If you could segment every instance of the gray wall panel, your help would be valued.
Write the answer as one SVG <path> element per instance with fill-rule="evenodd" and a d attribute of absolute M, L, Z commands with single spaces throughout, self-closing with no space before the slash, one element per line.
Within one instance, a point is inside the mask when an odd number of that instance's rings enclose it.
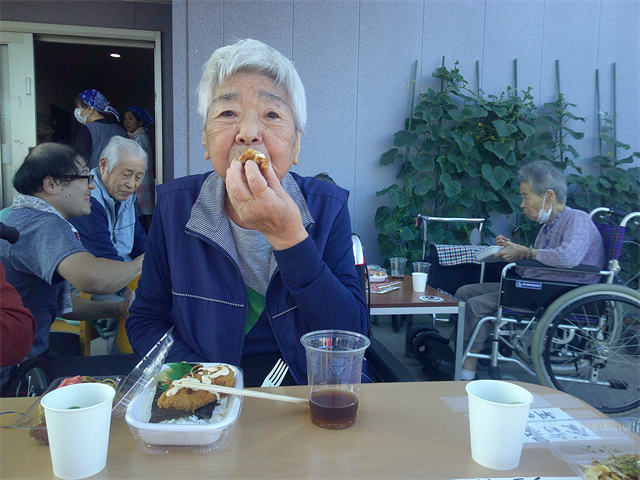
<path fill-rule="evenodd" d="M 302 175 L 312 176 L 321 172 L 327 172 L 337 184 L 353 192 L 356 190 L 355 179 L 356 159 L 355 154 L 356 116 L 358 81 L 358 3 L 350 1 L 334 1 L 327 3 L 326 9 L 320 12 L 312 1 L 295 1 L 294 36 L 294 62 L 304 84 L 307 95 L 307 112 L 308 116 L 306 130 L 302 137 L 302 146 L 299 165 L 292 170 Z M 350 197 L 350 212 L 354 211 L 354 193 Z M 309 40 L 322 38 L 322 42 Z"/>
<path fill-rule="evenodd" d="M 371 263 L 380 262 L 377 243 L 378 232 L 373 229 L 373 220 L 378 206 L 389 203 L 388 197 L 377 197 L 376 192 L 385 188 L 396 182 L 397 166 L 379 166 L 381 154 L 392 148 L 393 134 L 402 129 L 410 108 L 410 78 L 413 73 L 414 61 L 420 58 L 422 48 L 420 40 L 422 32 L 423 4 L 418 1 L 401 2 L 389 1 L 362 1 L 360 11 L 360 33 L 358 71 L 356 158 L 356 190 L 352 194 L 355 198 L 355 206 L 352 212 L 354 230 L 361 235 L 367 261 Z"/>

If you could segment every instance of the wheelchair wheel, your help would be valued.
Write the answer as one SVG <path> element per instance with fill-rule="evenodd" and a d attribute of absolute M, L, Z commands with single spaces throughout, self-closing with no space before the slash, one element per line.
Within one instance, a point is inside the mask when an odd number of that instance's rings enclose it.
<path fill-rule="evenodd" d="M 532 358 L 535 371 L 541 384 L 573 395 L 607 414 L 617 414 L 640 407 L 640 358 L 629 353 L 628 348 L 629 336 L 621 335 L 625 322 L 637 323 L 640 310 L 640 293 L 627 287 L 616 285 L 595 284 L 580 287 L 565 294 L 552 303 L 540 320 L 535 330 L 532 342 Z"/>

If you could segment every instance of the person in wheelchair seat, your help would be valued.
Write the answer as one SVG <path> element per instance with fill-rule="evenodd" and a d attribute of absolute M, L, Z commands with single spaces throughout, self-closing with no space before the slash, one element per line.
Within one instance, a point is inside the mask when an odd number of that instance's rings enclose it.
<path fill-rule="evenodd" d="M 526 217 L 543 225 L 532 246 L 519 245 L 499 234 L 496 240 L 496 245 L 505 247 L 495 255 L 510 263 L 522 259 L 530 259 L 557 268 L 572 268 L 579 265 L 590 265 L 602 269 L 605 264 L 605 252 L 601 234 L 587 213 L 579 210 L 572 209 L 566 205 L 567 185 L 564 173 L 547 161 L 542 160 L 525 164 L 519 172 L 521 207 Z M 466 303 L 465 320 L 465 347 L 480 318 L 497 314 L 500 291 L 500 283 L 481 283 L 464 285 L 457 290 L 455 296 Z M 564 281 L 587 284 L 599 282 L 600 278 L 598 274 L 574 273 L 536 269 L 518 268 L 516 273 L 525 278 Z M 470 352 L 478 352 L 483 348 L 491 329 L 489 323 L 484 323 L 478 333 L 471 348 Z M 473 380 L 476 376 L 477 358 L 467 356 L 462 367 L 462 380 Z"/>

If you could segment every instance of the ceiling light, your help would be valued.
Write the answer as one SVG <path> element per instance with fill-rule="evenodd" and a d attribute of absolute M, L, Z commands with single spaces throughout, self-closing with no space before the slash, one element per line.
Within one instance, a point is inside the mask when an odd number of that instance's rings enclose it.
<path fill-rule="evenodd" d="M 116 53 L 111 53 L 110 56 L 114 58 L 120 58 L 121 56 L 120 54 Z"/>

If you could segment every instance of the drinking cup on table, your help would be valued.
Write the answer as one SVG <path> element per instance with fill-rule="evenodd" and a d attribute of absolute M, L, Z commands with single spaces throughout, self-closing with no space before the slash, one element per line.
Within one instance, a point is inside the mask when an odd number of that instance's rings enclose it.
<path fill-rule="evenodd" d="M 301 342 L 305 348 L 309 390 L 309 402 L 311 419 L 314 424 L 327 429 L 341 429 L 349 427 L 355 423 L 358 405 L 364 353 L 371 341 L 365 336 L 357 333 L 341 330 L 324 330 L 307 333 L 301 337 Z"/>
<path fill-rule="evenodd" d="M 398 257 L 390 257 L 390 262 L 391 276 L 398 278 L 403 278 L 405 273 L 406 259 Z"/>
<path fill-rule="evenodd" d="M 466 385 L 469 405 L 470 437 L 472 458 L 481 465 L 496 470 L 510 470 L 518 467 L 522 450 L 529 409 L 533 396 L 529 391 L 517 385 L 507 382 L 495 380 L 476 380 Z"/>
<path fill-rule="evenodd" d="M 412 264 L 413 268 L 413 272 L 419 272 L 428 274 L 429 273 L 429 269 L 431 264 L 428 262 L 418 261 L 420 262 L 413 262 Z"/>
<path fill-rule="evenodd" d="M 428 276 L 427 273 L 419 272 L 412 272 L 413 290 L 415 292 L 425 292 L 427 283 Z"/>
<path fill-rule="evenodd" d="M 41 401 L 44 411 L 54 474 L 59 478 L 69 480 L 82 479 L 96 474 L 105 468 L 107 459 L 111 418 L 112 401 L 116 392 L 112 386 L 100 383 L 84 383 L 58 388 L 45 395 Z"/>

